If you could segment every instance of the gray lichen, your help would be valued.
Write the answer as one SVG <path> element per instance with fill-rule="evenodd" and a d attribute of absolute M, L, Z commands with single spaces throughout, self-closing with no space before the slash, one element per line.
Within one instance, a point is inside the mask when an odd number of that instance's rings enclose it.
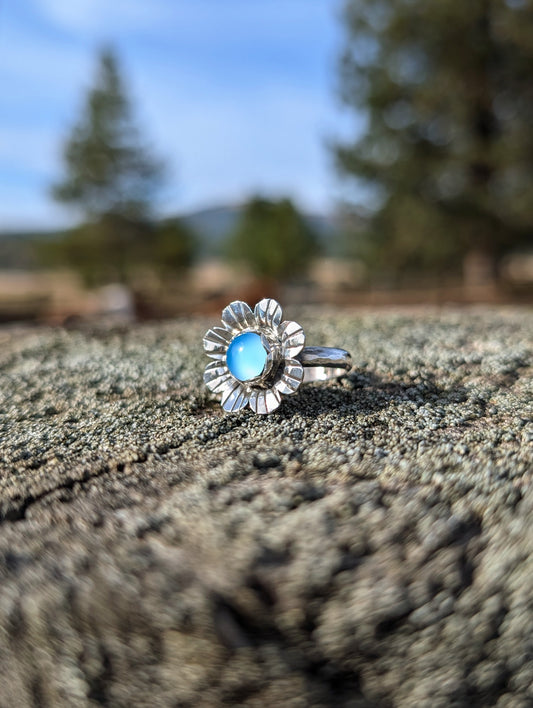
<path fill-rule="evenodd" d="M 526 309 L 371 312 L 360 314 L 307 310 L 291 313 L 304 325 L 309 344 L 341 346 L 353 352 L 355 370 L 340 382 L 302 387 L 272 415 L 224 414 L 202 385 L 204 358 L 200 341 L 211 320 L 81 331 L 13 328 L 0 331 L 0 706 L 71 708 L 90 706 L 385 706 L 404 707 L 493 706 L 520 708 L 533 705 L 533 473 L 532 370 L 533 313 Z"/>

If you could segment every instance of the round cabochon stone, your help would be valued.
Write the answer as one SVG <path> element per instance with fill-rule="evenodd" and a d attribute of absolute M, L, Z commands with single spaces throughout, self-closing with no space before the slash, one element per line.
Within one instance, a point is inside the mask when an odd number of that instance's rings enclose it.
<path fill-rule="evenodd" d="M 231 374 L 240 381 L 247 381 L 253 379 L 262 374 L 265 368 L 267 360 L 267 352 L 264 346 L 260 335 L 253 332 L 248 332 L 237 336 L 233 339 L 228 347 L 226 357 L 226 364 Z"/>

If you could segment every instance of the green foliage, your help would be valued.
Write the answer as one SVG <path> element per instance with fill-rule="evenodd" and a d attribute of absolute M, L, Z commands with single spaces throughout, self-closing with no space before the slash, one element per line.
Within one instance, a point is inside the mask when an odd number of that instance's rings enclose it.
<path fill-rule="evenodd" d="M 290 200 L 271 201 L 260 197 L 254 197 L 246 205 L 235 232 L 230 240 L 228 250 L 230 257 L 247 265 L 257 277 L 284 281 L 298 278 L 303 274 L 318 251 L 317 239 L 314 233 Z"/>
<path fill-rule="evenodd" d="M 533 6 L 531 0 L 441 0 L 429 3 L 424 0 L 347 0 L 345 10 L 347 41 L 341 67 L 341 97 L 350 108 L 366 114 L 366 127 L 356 141 L 336 147 L 339 171 L 369 189 L 377 206 L 372 212 L 368 241 L 362 249 L 368 261 L 380 270 L 399 271 L 423 269 L 436 271 L 456 267 L 464 253 L 475 250 L 486 254 L 496 264 L 504 253 L 526 242 L 533 229 L 533 132 L 530 125 L 533 112 Z"/>
<path fill-rule="evenodd" d="M 71 268 L 79 272 L 85 284 L 90 288 L 111 282 L 133 283 L 147 269 L 156 274 L 163 280 L 179 275 L 190 265 L 195 253 L 195 240 L 192 233 L 177 218 L 156 224 L 131 220 L 116 214 L 107 214 L 94 221 L 84 223 L 59 240 L 43 242 L 39 247 L 39 255 L 42 263 L 49 266 Z"/>
<path fill-rule="evenodd" d="M 154 266 L 161 277 L 166 278 L 179 274 L 192 264 L 196 251 L 196 242 L 193 232 L 179 219 L 175 218 L 166 220 L 157 225 L 154 234 L 154 241 L 152 249 Z"/>
<path fill-rule="evenodd" d="M 92 287 L 111 282 L 131 282 L 138 266 L 142 261 L 142 251 L 151 234 L 151 228 L 148 224 L 129 220 L 122 216 L 113 214 L 108 214 L 73 229 L 58 241 L 42 245 L 41 250 L 41 260 L 52 266 L 72 268 L 78 272 L 87 286 Z"/>
<path fill-rule="evenodd" d="M 99 71 L 95 86 L 90 90 L 81 116 L 65 146 L 64 157 L 66 172 L 64 179 L 53 188 L 53 195 L 58 200 L 77 207 L 87 219 L 92 220 L 106 214 L 118 214 L 126 219 L 143 220 L 150 215 L 152 201 L 162 176 L 162 167 L 150 154 L 142 142 L 132 119 L 131 107 L 123 86 L 116 57 L 110 50 L 103 50 L 99 58 Z"/>

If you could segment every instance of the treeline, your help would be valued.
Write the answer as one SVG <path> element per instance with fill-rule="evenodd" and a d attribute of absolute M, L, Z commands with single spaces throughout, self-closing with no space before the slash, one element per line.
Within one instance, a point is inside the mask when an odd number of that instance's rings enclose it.
<path fill-rule="evenodd" d="M 85 223 L 56 237 L 34 238 L 26 246 L 25 257 L 35 267 L 66 268 L 77 272 L 89 288 L 112 282 L 137 285 L 153 276 L 161 282 L 179 279 L 202 255 L 206 248 L 206 235 L 194 231 L 183 219 L 175 218 L 149 222 L 128 220 L 114 214 L 107 214 L 94 221 Z M 273 200 L 258 196 L 251 199 L 242 207 L 234 228 L 217 244 L 217 258 L 245 269 L 259 279 L 283 282 L 302 279 L 310 264 L 321 252 L 321 242 L 318 234 L 289 198 Z"/>
<path fill-rule="evenodd" d="M 346 184 L 343 212 L 343 240 L 337 251 L 364 264 L 367 284 L 383 279 L 398 285 L 407 279 L 459 277 L 474 271 L 497 284 L 505 257 L 533 248 L 533 81 L 533 9 L 530 0 L 442 0 L 438 3 L 412 0 L 344 0 L 345 39 L 338 81 L 346 110 L 364 120 L 363 126 L 352 139 L 331 146 L 338 171 Z M 104 49 L 99 58 L 98 73 L 80 117 L 64 146 L 64 178 L 52 188 L 54 197 L 77 213 L 81 225 L 59 240 L 42 239 L 36 252 L 42 262 L 76 268 L 90 284 L 113 281 L 128 282 L 148 269 L 162 280 L 188 269 L 197 254 L 198 237 L 180 220 L 156 220 L 159 190 L 165 178 L 165 165 L 148 147 L 136 125 L 114 53 Z M 259 197 L 250 200 L 221 255 L 246 264 L 258 277 L 285 280 L 301 276 L 319 251 L 317 235 L 289 199 L 270 200 Z"/>

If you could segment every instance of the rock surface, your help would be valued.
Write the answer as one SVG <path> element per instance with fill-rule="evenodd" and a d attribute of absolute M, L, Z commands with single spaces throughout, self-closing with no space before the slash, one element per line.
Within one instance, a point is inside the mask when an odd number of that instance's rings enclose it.
<path fill-rule="evenodd" d="M 533 706 L 533 541 L 532 310 L 500 309 L 342 313 L 288 310 L 285 314 L 303 323 L 309 344 L 342 346 L 352 351 L 356 368 L 341 382 L 304 386 L 273 415 L 223 414 L 202 386 L 202 335 L 215 319 L 74 331 L 14 328 L 0 330 L 0 708 L 114 706 L 128 708 L 245 706 L 364 707 Z"/>

